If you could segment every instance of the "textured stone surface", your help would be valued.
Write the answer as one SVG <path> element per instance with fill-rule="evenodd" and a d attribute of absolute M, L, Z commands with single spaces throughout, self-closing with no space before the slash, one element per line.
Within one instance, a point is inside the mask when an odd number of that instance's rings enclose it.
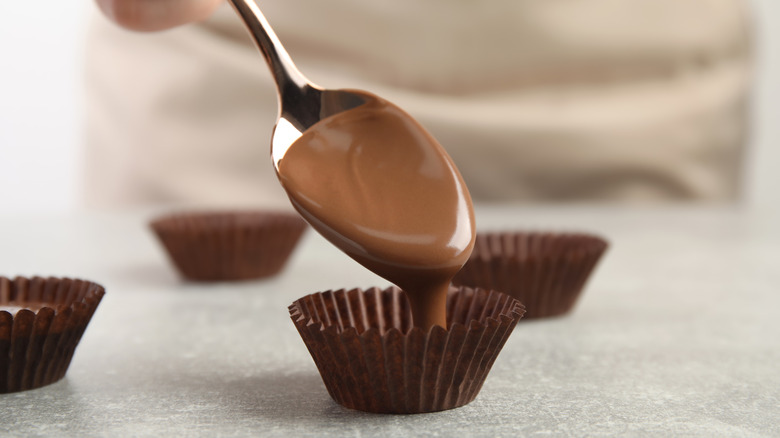
<path fill-rule="evenodd" d="M 602 234 L 613 243 L 570 317 L 521 322 L 504 348 L 477 399 L 465 407 L 440 413 L 405 416 L 371 415 L 344 409 L 330 399 L 313 363 L 288 316 L 287 307 L 296 298 L 318 290 L 387 285 L 338 252 L 313 233 L 308 233 L 282 275 L 267 281 L 202 285 L 179 280 L 144 223 L 152 214 L 80 214 L 58 217 L 0 215 L 0 273 L 4 275 L 50 275 L 83 277 L 103 284 L 108 291 L 84 336 L 65 379 L 53 385 L 36 390 L 0 396 L 0 434 L 26 436 L 414 436 L 779 436 L 780 430 L 780 229 L 777 214 L 715 209 L 632 210 L 589 208 L 536 209 L 481 207 L 476 218 L 482 230 L 523 228 L 590 231 Z"/>

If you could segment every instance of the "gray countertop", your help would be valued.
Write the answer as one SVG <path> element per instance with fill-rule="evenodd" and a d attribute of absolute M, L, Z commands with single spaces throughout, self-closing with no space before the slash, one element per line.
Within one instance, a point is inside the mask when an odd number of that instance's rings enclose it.
<path fill-rule="evenodd" d="M 476 219 L 481 230 L 537 229 L 595 231 L 613 243 L 572 314 L 558 319 L 521 322 L 505 346 L 476 401 L 464 407 L 439 413 L 404 416 L 366 414 L 342 408 L 329 398 L 311 358 L 287 314 L 287 306 L 298 297 L 320 290 L 388 285 L 334 249 L 313 232 L 308 232 L 283 274 L 269 281 L 213 284 L 186 283 L 177 277 L 145 224 L 150 213 L 77 213 L 55 216 L 0 214 L 0 276 L 32 275 L 81 277 L 102 283 L 108 291 L 81 341 L 66 377 L 58 383 L 32 391 L 0 395 L 0 434 L 28 436 L 467 436 L 780 436 L 780 214 L 725 208 L 654 208 L 566 207 L 532 208 L 479 206 Z"/>

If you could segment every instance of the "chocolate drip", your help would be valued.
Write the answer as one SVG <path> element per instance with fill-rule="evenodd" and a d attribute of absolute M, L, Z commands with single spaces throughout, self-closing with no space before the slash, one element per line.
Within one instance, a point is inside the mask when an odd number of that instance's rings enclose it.
<path fill-rule="evenodd" d="M 278 165 L 279 178 L 295 208 L 323 236 L 359 263 L 403 289 L 410 301 L 415 325 L 426 330 L 436 324 L 446 328 L 446 296 L 451 279 L 468 259 L 474 244 L 475 224 L 471 198 L 460 174 L 445 150 L 417 121 L 392 103 L 368 93 L 358 92 L 365 96 L 366 104 L 322 120 L 307 130 L 289 149 Z"/>

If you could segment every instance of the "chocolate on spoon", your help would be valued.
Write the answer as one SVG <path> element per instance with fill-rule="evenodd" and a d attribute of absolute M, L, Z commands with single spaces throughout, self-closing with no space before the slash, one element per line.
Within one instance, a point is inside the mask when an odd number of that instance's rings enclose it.
<path fill-rule="evenodd" d="M 475 224 L 471 198 L 460 174 L 446 151 L 419 123 L 397 106 L 368 92 L 353 90 L 326 90 L 308 81 L 295 66 L 253 0 L 230 0 L 246 24 L 271 69 L 277 87 L 280 111 L 271 142 L 272 158 L 280 181 L 297 211 L 323 236 L 359 263 L 403 289 L 410 302 L 415 326 L 427 330 L 436 324 L 446 328 L 446 299 L 450 281 L 468 259 L 474 244 Z"/>

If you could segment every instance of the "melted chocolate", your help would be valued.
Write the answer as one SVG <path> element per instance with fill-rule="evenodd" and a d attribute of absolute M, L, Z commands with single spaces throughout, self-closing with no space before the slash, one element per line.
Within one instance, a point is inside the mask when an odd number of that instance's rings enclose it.
<path fill-rule="evenodd" d="M 410 301 L 415 325 L 426 330 L 435 325 L 446 327 L 446 297 L 450 281 L 468 259 L 474 244 L 475 226 L 472 203 L 467 188 L 453 162 L 438 142 L 408 114 L 393 104 L 369 93 L 359 92 L 368 99 L 365 104 L 322 120 L 306 131 L 289 149 L 278 165 L 279 178 L 295 208 L 323 236 L 359 263 L 403 289 Z"/>

